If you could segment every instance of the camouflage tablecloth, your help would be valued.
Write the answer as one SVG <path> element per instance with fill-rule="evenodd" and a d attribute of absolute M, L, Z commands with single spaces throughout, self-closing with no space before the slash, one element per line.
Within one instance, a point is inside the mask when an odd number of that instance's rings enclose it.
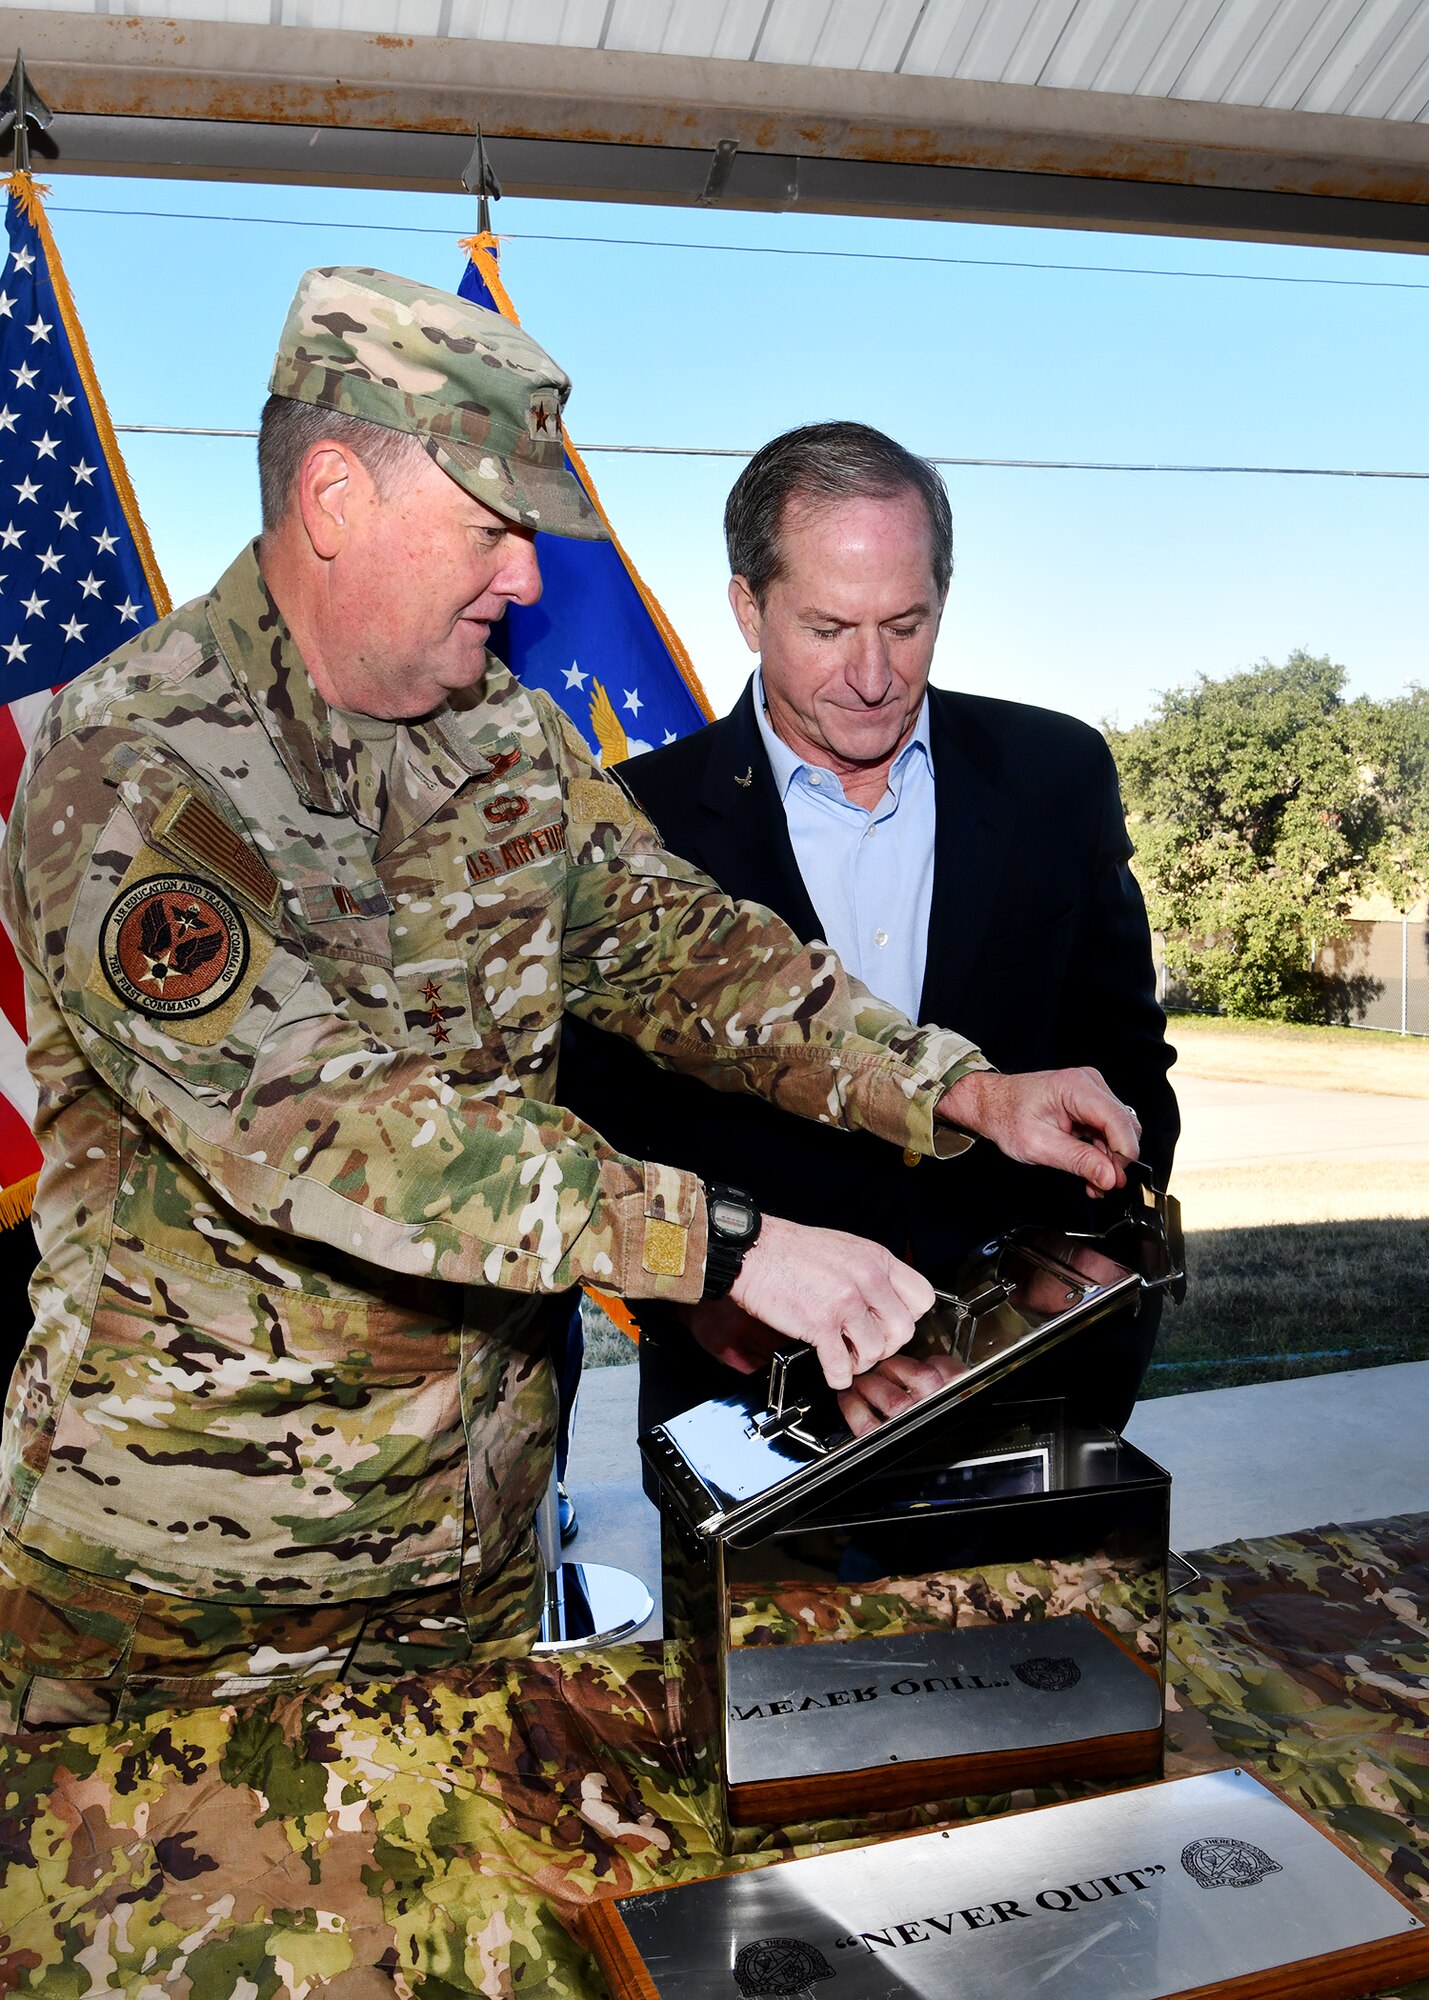
<path fill-rule="evenodd" d="M 517 1661 L 413 1680 L 22 1738 L 0 1748 L 0 1992 L 62 2000 L 380 2000 L 594 2000 L 605 1988 L 566 1924 L 584 1900 L 812 1849 L 813 1838 L 755 1841 L 736 1863 L 720 1864 L 694 1758 L 670 1706 L 661 1647 L 630 1646 L 585 1659 Z M 1310 1807 L 1408 1894 L 1429 1900 L 1429 1515 L 1232 1545 L 1198 1558 L 1205 1581 L 1175 1601 L 1170 1772 L 1238 1762 L 1263 1773 Z M 1033 1802 L 1026 1793 L 972 1806 L 992 1811 Z M 1429 2000 L 1427 1985 L 1402 1989 L 1403 2000 Z M 823 1841 L 858 1829 L 821 1828 Z"/>

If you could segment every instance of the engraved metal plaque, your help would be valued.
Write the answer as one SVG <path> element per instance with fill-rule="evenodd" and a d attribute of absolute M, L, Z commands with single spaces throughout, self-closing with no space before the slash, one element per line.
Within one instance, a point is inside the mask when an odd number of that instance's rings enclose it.
<path fill-rule="evenodd" d="M 654 1993 L 664 2000 L 757 2000 L 891 2000 L 903 1995 L 976 2000 L 1165 2000 L 1212 1991 L 1219 1995 L 1302 1995 L 1306 1962 L 1314 1959 L 1313 1992 L 1346 2000 L 1429 1970 L 1429 1933 L 1409 1905 L 1288 1803 L 1246 1773 L 1226 1771 L 798 1861 L 592 1906 L 586 1925 L 617 1996 Z"/>
<path fill-rule="evenodd" d="M 727 1779 L 731 1786 L 867 1769 L 873 1766 L 1009 1752 L 1161 1729 L 1162 1713 L 1160 1682 L 1088 1616 L 1072 1615 L 1031 1622 L 796 1646 L 753 1646 L 733 1650 L 726 1660 Z"/>

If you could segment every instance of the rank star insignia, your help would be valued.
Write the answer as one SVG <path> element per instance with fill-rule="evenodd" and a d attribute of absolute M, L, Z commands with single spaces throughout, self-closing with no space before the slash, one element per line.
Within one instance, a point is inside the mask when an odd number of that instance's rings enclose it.
<path fill-rule="evenodd" d="M 548 433 L 551 413 L 543 403 L 538 403 L 532 406 L 531 415 L 533 430 L 537 432 Z"/>
<path fill-rule="evenodd" d="M 422 997 L 427 1006 L 427 1027 L 436 1047 L 442 1046 L 450 1042 L 450 1032 L 446 1024 L 446 1012 L 440 1004 L 441 985 L 429 977 L 423 990 Z"/>
<path fill-rule="evenodd" d="M 1256 1886 L 1269 1875 L 1282 1872 L 1281 1866 L 1257 1847 L 1238 1839 L 1210 1837 L 1191 1842 L 1182 1852 L 1181 1863 L 1186 1872 L 1204 1889 L 1227 1887 L 1243 1888 Z"/>

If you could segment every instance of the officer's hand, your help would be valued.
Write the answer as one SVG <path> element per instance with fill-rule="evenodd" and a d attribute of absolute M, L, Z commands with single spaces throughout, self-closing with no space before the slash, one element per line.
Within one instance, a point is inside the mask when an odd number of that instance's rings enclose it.
<path fill-rule="evenodd" d="M 799 1225 L 766 1215 L 759 1237 L 747 1254 L 729 1297 L 754 1319 L 815 1349 L 828 1384 L 838 1391 L 849 1387 L 856 1373 L 863 1373 L 907 1343 L 917 1319 L 935 1303 L 929 1282 L 882 1247 L 850 1234 Z"/>
<path fill-rule="evenodd" d="M 953 1355 L 935 1355 L 920 1359 L 897 1353 L 856 1378 L 853 1385 L 839 1394 L 839 1408 L 853 1436 L 863 1435 L 891 1416 L 896 1415 L 924 1400 L 958 1375 L 967 1372 L 965 1363 Z"/>
<path fill-rule="evenodd" d="M 742 1308 L 727 1297 L 678 1307 L 678 1316 L 701 1348 L 719 1363 L 747 1376 L 767 1368 L 773 1356 L 786 1343 L 783 1336 L 753 1319 Z"/>
<path fill-rule="evenodd" d="M 943 1095 L 936 1112 L 945 1122 L 992 1141 L 1007 1156 L 1022 1163 L 1054 1167 L 1079 1177 L 1093 1196 L 1125 1185 L 1124 1165 L 1139 1157 L 1141 1127 L 1134 1111 L 1111 1094 L 1099 1072 L 1089 1067 L 1012 1075 L 980 1070 L 966 1074 Z"/>

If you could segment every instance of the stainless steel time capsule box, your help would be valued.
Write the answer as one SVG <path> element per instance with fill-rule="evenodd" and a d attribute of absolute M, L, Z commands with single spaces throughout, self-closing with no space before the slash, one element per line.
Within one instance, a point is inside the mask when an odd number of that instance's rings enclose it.
<path fill-rule="evenodd" d="M 730 1847 L 748 1843 L 741 1830 L 856 1819 L 862 1829 L 905 1824 L 910 1810 L 1067 1779 L 1120 1781 L 1161 1772 L 1170 1479 L 1162 1469 L 1116 1434 L 1084 1421 L 1065 1398 L 1028 1398 L 1029 1364 L 1110 1317 L 1184 1285 L 1178 1207 L 1136 1172 L 1121 1219 L 1097 1238 L 1018 1228 L 989 1246 L 942 1293 L 908 1349 L 930 1363 L 937 1387 L 855 1436 L 807 1349 L 776 1356 L 768 1379 L 672 1418 L 640 1439 L 661 1494 L 664 1602 L 677 1730 Z"/>

